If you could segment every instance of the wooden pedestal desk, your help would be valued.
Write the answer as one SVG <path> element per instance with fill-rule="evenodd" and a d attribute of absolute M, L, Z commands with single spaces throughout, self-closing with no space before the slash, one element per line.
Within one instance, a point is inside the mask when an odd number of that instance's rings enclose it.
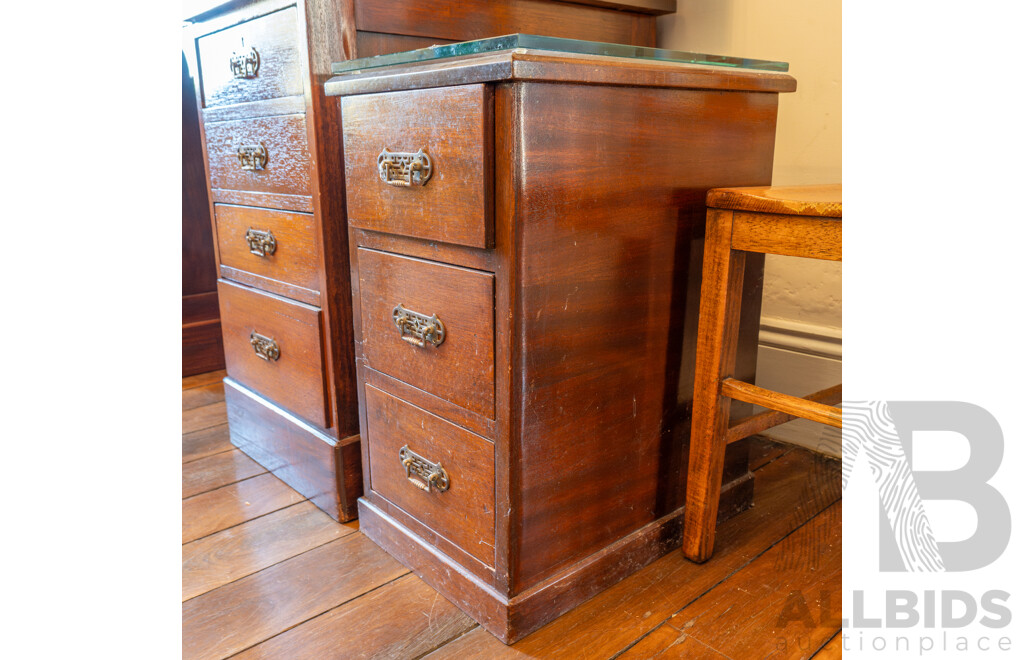
<path fill-rule="evenodd" d="M 528 30 L 572 38 L 654 45 L 656 15 L 674 10 L 674 0 L 581 0 L 570 3 L 545 0 L 430 0 L 225 0 L 189 20 L 186 51 L 195 82 L 213 230 L 226 367 L 225 394 L 232 443 L 339 521 L 356 516 L 356 498 L 362 493 L 344 186 L 336 99 L 325 98 L 323 87 L 333 62 L 359 56 L 373 56 L 433 44 Z"/>
<path fill-rule="evenodd" d="M 326 83 L 327 94 L 341 96 L 342 138 L 332 147 L 344 153 L 365 497 L 359 500 L 361 530 L 505 642 L 512 642 L 676 547 L 681 543 L 706 193 L 710 187 L 765 184 L 771 180 L 778 93 L 795 90 L 795 80 L 783 73 L 514 48 L 433 62 L 367 69 L 337 76 Z M 763 265 L 749 262 L 736 374 L 753 377 Z M 748 506 L 753 492 L 745 445 L 731 445 L 726 461 L 721 510 L 727 516 Z"/>

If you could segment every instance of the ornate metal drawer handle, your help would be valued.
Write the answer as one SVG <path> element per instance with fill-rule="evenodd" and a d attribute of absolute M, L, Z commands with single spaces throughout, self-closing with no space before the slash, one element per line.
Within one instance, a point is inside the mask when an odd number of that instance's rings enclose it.
<path fill-rule="evenodd" d="M 277 244 L 276 240 L 271 231 L 263 231 L 249 228 L 245 235 L 245 239 L 249 247 L 251 253 L 260 257 L 264 257 L 275 254 Z"/>
<path fill-rule="evenodd" d="M 243 145 L 238 147 L 237 154 L 239 160 L 240 166 L 243 170 L 255 171 L 264 169 L 267 161 L 267 152 L 263 142 L 255 145 Z"/>
<path fill-rule="evenodd" d="M 249 79 L 256 78 L 260 64 L 260 57 L 255 48 L 251 47 L 247 52 L 243 51 L 242 53 L 233 52 L 230 61 L 230 67 L 233 77 L 237 79 Z"/>
<path fill-rule="evenodd" d="M 400 303 L 393 310 L 393 319 L 396 326 L 401 331 L 401 338 L 405 341 L 420 347 L 424 347 L 427 341 L 436 347 L 443 343 L 446 335 L 444 325 L 436 315 L 429 316 L 407 309 Z"/>
<path fill-rule="evenodd" d="M 396 186 L 424 186 L 432 175 L 432 161 L 422 148 L 414 153 L 392 152 L 384 147 L 377 160 L 379 178 L 386 184 Z"/>
<path fill-rule="evenodd" d="M 250 335 L 250 342 L 257 356 L 268 361 L 277 361 L 280 356 L 280 349 L 278 344 L 274 339 L 264 336 L 253 331 Z"/>
<path fill-rule="evenodd" d="M 407 475 L 408 480 L 419 489 L 428 492 L 433 488 L 440 492 L 448 491 L 450 484 L 449 476 L 440 463 L 433 463 L 411 451 L 407 445 L 401 448 L 399 456 Z"/>

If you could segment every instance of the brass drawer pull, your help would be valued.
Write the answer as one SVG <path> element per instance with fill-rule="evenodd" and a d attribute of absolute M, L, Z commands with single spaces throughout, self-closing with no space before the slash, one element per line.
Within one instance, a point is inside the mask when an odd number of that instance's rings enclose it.
<path fill-rule="evenodd" d="M 243 170 L 254 171 L 264 169 L 267 161 L 267 152 L 263 142 L 255 145 L 243 145 L 238 147 L 237 152 L 240 166 Z"/>
<path fill-rule="evenodd" d="M 271 231 L 263 231 L 249 228 L 245 235 L 245 239 L 249 247 L 251 253 L 260 257 L 264 257 L 275 254 L 277 244 L 276 240 Z"/>
<path fill-rule="evenodd" d="M 233 77 L 237 79 L 249 79 L 256 78 L 260 64 L 260 57 L 255 48 L 251 47 L 248 51 L 240 53 L 233 52 L 230 61 L 230 67 Z M 244 49 L 244 39 L 242 46 Z"/>
<path fill-rule="evenodd" d="M 427 342 L 436 347 L 443 343 L 446 335 L 444 325 L 436 314 L 429 316 L 407 309 L 400 303 L 393 310 L 393 319 L 396 326 L 401 331 L 401 338 L 408 343 L 421 347 Z"/>
<path fill-rule="evenodd" d="M 431 493 L 432 486 L 438 493 L 448 491 L 450 484 L 449 476 L 440 463 L 433 463 L 411 451 L 407 445 L 401 448 L 399 457 L 406 472 L 408 480 L 419 489 Z"/>
<path fill-rule="evenodd" d="M 268 361 L 277 361 L 280 356 L 280 349 L 278 344 L 274 339 L 264 336 L 253 331 L 250 335 L 250 342 L 257 356 Z"/>
<path fill-rule="evenodd" d="M 432 161 L 422 148 L 414 153 L 391 152 L 385 147 L 377 158 L 379 178 L 386 184 L 396 186 L 424 186 L 430 178 L 432 173 Z"/>

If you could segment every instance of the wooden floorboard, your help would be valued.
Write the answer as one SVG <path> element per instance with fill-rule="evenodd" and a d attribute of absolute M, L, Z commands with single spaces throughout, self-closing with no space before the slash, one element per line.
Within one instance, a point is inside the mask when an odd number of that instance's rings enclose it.
<path fill-rule="evenodd" d="M 842 632 L 840 629 L 813 657 L 817 660 L 837 660 L 842 658 Z"/>
<path fill-rule="evenodd" d="M 183 605 L 183 657 L 190 660 L 223 658 L 275 637 L 301 623 L 318 616 L 408 573 L 406 569 L 361 534 L 350 534 L 190 600 Z M 287 644 L 287 639 L 295 639 L 294 635 L 252 654 L 258 658 L 275 645 Z M 279 658 L 298 657 L 283 655 Z"/>
<path fill-rule="evenodd" d="M 548 654 L 567 657 L 605 659 L 621 653 L 684 607 L 707 592 L 838 499 L 838 490 L 832 489 L 828 502 L 806 497 L 804 487 L 821 463 L 821 471 L 830 471 L 837 485 L 840 478 L 837 461 L 823 461 L 804 451 L 793 451 L 755 473 L 755 506 L 723 523 L 718 530 L 715 553 L 709 561 L 699 565 L 686 560 L 679 551 L 670 553 L 513 645 L 507 647 L 480 627 L 436 652 L 431 658 L 479 659 L 544 657 Z"/>
<path fill-rule="evenodd" d="M 183 411 L 191 410 L 199 407 L 224 401 L 224 389 L 222 381 L 216 383 L 183 390 L 182 395 L 182 401 Z"/>
<path fill-rule="evenodd" d="M 355 657 L 374 658 L 418 658 L 474 627 L 475 622 L 416 576 L 409 574 L 266 642 L 238 656 L 239 660 L 276 660 L 282 658 L 293 660 Z"/>
<path fill-rule="evenodd" d="M 664 649 L 648 648 L 651 657 L 659 657 L 662 651 L 690 637 L 726 658 L 803 658 L 815 652 L 840 629 L 838 608 L 841 601 L 841 503 L 837 502 L 802 526 L 728 579 L 676 614 L 655 631 Z"/>
<path fill-rule="evenodd" d="M 357 526 L 353 524 L 339 525 L 308 501 L 297 504 L 184 545 L 182 551 L 183 573 L 183 600 L 189 599 L 345 535 L 353 533 Z"/>
<path fill-rule="evenodd" d="M 786 454 L 793 449 L 793 447 L 772 441 L 764 436 L 753 436 L 747 441 L 750 443 L 749 464 L 749 469 L 755 471 Z"/>
<path fill-rule="evenodd" d="M 187 543 L 298 503 L 306 499 L 270 473 L 269 472 L 191 497 L 182 502 L 182 542 Z"/>
<path fill-rule="evenodd" d="M 688 637 L 667 624 L 663 624 L 618 656 L 616 660 L 647 660 L 655 657 L 661 660 L 723 660 L 729 658 L 692 637 Z"/>
<path fill-rule="evenodd" d="M 186 463 L 234 449 L 230 439 L 228 426 L 225 422 L 199 431 L 183 434 L 182 445 L 182 462 Z"/>
<path fill-rule="evenodd" d="M 212 427 L 223 423 L 226 419 L 226 409 L 224 401 L 220 401 L 188 410 L 183 410 L 182 419 L 182 433 L 189 433 Z"/>
<path fill-rule="evenodd" d="M 338 524 L 230 444 L 220 384 L 224 371 L 183 378 L 183 658 L 458 658 L 686 658 L 841 658 L 841 636 L 836 634 L 841 600 L 841 494 L 839 462 L 758 437 L 751 438 L 751 464 L 755 471 L 755 506 L 720 525 L 714 557 L 698 566 L 674 551 L 510 647 L 501 643 L 358 532 L 358 523 Z M 804 607 L 790 592 L 802 593 Z"/>
<path fill-rule="evenodd" d="M 227 375 L 225 370 L 219 370 L 217 371 L 204 373 L 182 378 L 182 391 L 193 388 L 208 385 L 222 381 Z"/>
<path fill-rule="evenodd" d="M 240 451 L 233 448 L 227 451 L 218 453 L 186 463 L 182 467 L 182 498 L 187 498 L 265 473 L 267 470 Z"/>

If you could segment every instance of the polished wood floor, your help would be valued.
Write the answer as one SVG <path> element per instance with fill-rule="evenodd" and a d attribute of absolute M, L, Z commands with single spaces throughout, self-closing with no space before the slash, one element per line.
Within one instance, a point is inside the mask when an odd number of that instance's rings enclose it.
<path fill-rule="evenodd" d="M 755 443 L 751 453 L 756 476 L 754 507 L 719 526 L 716 554 L 704 565 L 693 564 L 674 551 L 512 646 L 504 646 L 454 606 L 359 533 L 358 523 L 339 524 L 229 444 L 220 371 L 183 379 L 182 456 L 182 545 L 183 652 L 184 658 L 272 658 L 286 660 L 344 658 L 456 658 L 460 660 L 506 658 L 841 658 L 841 487 L 839 462 L 766 441 Z"/>

